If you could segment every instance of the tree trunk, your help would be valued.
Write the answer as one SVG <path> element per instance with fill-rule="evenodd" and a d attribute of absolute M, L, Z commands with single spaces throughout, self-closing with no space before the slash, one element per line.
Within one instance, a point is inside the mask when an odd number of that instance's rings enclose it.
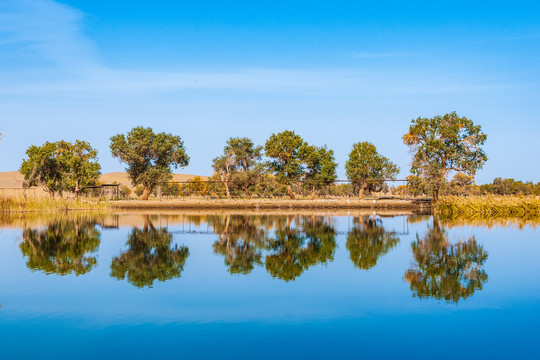
<path fill-rule="evenodd" d="M 231 200 L 231 197 L 229 189 L 228 182 L 230 178 L 230 176 L 228 176 L 220 174 L 220 178 L 225 188 L 227 199 Z"/>
<path fill-rule="evenodd" d="M 367 181 L 366 183 L 365 181 L 362 185 L 362 186 L 359 192 L 359 199 L 362 199 L 364 196 L 365 191 L 368 187 Z"/>
<path fill-rule="evenodd" d="M 435 204 L 438 202 L 439 196 L 439 190 L 438 188 L 434 190 L 432 202 Z"/>
<path fill-rule="evenodd" d="M 316 195 L 316 190 L 314 185 L 312 188 L 311 195 L 311 199 L 314 200 Z"/>
<path fill-rule="evenodd" d="M 141 200 L 148 200 L 149 197 L 151 193 L 151 189 L 145 186 L 144 189 L 143 193 L 141 197 Z"/>
<path fill-rule="evenodd" d="M 287 185 L 287 190 L 289 197 L 293 200 L 295 200 L 295 196 L 290 185 Z"/>
<path fill-rule="evenodd" d="M 77 180 L 75 183 L 75 188 L 74 193 L 75 191 L 75 197 L 78 198 L 79 196 L 80 187 L 79 189 L 79 183 Z"/>
<path fill-rule="evenodd" d="M 230 201 L 231 197 L 229 190 L 229 187 L 227 181 L 223 181 L 224 186 L 226 191 L 227 199 L 229 199 Z"/>
<path fill-rule="evenodd" d="M 245 196 L 247 199 L 251 199 L 250 192 L 249 194 L 249 189 L 246 187 L 244 187 Z"/>

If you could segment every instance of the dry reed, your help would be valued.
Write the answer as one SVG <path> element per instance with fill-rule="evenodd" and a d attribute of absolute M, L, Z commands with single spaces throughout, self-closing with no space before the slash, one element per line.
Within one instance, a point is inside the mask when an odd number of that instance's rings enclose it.
<path fill-rule="evenodd" d="M 530 218 L 535 218 L 540 217 L 540 197 L 536 196 L 469 196 L 465 197 L 455 196 L 447 196 L 440 199 L 436 206 L 436 212 L 441 215 L 448 216 L 470 216 L 493 217 Z"/>
<path fill-rule="evenodd" d="M 0 212 L 4 213 L 17 212 L 35 212 L 58 211 L 81 210 L 105 210 L 111 208 L 110 201 L 104 200 L 96 200 L 65 198 L 36 198 L 24 197 L 10 197 L 0 198 Z"/>

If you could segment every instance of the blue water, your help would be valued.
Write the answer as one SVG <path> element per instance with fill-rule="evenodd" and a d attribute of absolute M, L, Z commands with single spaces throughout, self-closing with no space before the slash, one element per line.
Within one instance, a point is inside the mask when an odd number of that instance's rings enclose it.
<path fill-rule="evenodd" d="M 537 340 L 540 334 L 540 228 L 534 225 L 516 226 L 496 226 L 454 225 L 428 217 L 387 216 L 243 215 L 167 214 L 146 216 L 139 213 L 101 217 L 75 216 L 5 221 L 0 233 L 0 359 L 178 358 L 182 359 L 413 358 L 505 358 L 540 358 Z"/>

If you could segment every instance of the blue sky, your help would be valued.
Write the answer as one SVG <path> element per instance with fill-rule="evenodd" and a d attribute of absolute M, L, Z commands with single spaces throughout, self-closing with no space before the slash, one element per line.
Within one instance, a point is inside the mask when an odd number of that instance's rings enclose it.
<path fill-rule="evenodd" d="M 344 165 L 353 142 L 370 141 L 384 154 L 400 166 L 404 177 L 409 173 L 410 155 L 401 140 L 412 118 L 425 117 L 455 111 L 481 125 L 489 137 L 485 147 L 489 160 L 476 179 L 481 184 L 499 176 L 540 182 L 537 138 L 540 132 L 540 3 L 534 1 L 416 2 L 388 1 L 384 2 L 176 1 L 104 1 L 0 0 L 0 154 L 0 171 L 17 170 L 28 146 L 47 141 L 85 139 L 98 149 L 103 172 L 122 171 L 124 166 L 110 156 L 109 137 L 141 125 L 182 136 L 192 163 L 178 172 L 211 175 L 210 160 L 219 154 L 229 136 L 248 136 L 261 145 L 273 133 L 292 128 L 313 145 L 327 145 L 336 152 L 340 177 L 344 177 Z"/>

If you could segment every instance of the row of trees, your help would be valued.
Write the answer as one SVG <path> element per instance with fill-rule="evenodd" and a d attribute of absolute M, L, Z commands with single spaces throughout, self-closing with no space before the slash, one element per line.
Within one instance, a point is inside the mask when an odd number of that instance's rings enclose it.
<path fill-rule="evenodd" d="M 227 197 L 231 198 L 231 188 L 242 191 L 246 198 L 250 198 L 253 191 L 271 181 L 284 187 L 292 200 L 296 198 L 295 192 L 300 188 L 314 197 L 321 192 L 326 192 L 335 182 L 337 165 L 333 151 L 325 146 L 317 146 L 309 144 L 293 131 L 286 130 L 280 133 L 272 134 L 263 146 L 256 146 L 250 138 L 231 138 L 227 141 L 222 154 L 211 161 L 215 173 L 211 180 L 220 182 Z M 471 178 L 480 170 L 487 159 L 482 147 L 487 137 L 472 121 L 453 112 L 442 116 L 414 119 L 402 140 L 409 146 L 413 159 L 411 168 L 413 185 L 437 199 L 452 173 Z M 158 184 L 169 182 L 173 177 L 172 170 L 189 165 L 189 157 L 180 136 L 164 133 L 154 133 L 151 128 L 137 127 L 126 134 L 119 134 L 111 137 L 111 154 L 127 165 L 126 170 L 133 185 L 142 187 L 141 199 L 146 200 Z M 81 189 L 96 182 L 99 175 L 96 150 L 85 142 L 77 141 L 73 144 L 62 141 L 55 143 L 47 143 L 40 147 L 32 146 L 27 151 L 28 159 L 24 160 L 20 170 L 24 174 L 27 186 L 42 185 L 52 194 L 63 191 L 72 191 L 78 194 Z M 345 166 L 347 176 L 353 190 L 362 198 L 366 191 L 380 190 L 386 180 L 396 179 L 400 169 L 387 158 L 379 154 L 375 146 L 367 141 L 354 144 Z"/>
<path fill-rule="evenodd" d="M 257 267 L 263 267 L 273 277 L 286 281 L 293 281 L 314 265 L 332 263 L 337 245 L 335 228 L 327 218 L 319 216 L 209 215 L 205 219 L 218 237 L 213 244 L 214 253 L 223 257 L 226 268 L 232 274 L 249 274 Z M 474 237 L 454 243 L 450 242 L 444 228 L 435 220 L 424 235 L 411 244 L 414 260 L 404 276 L 415 296 L 422 298 L 431 297 L 457 303 L 461 299 L 469 297 L 488 280 L 483 267 L 488 255 Z M 29 269 L 64 275 L 70 274 L 81 275 L 87 273 L 97 266 L 97 252 L 100 242 L 100 232 L 94 218 L 70 220 L 58 220 L 41 229 L 25 229 L 20 247 Z M 180 277 L 189 256 L 189 248 L 173 243 L 173 236 L 167 229 L 154 227 L 151 218 L 147 216 L 142 227 L 133 229 L 128 236 L 125 250 L 113 258 L 110 267 L 110 275 L 120 280 L 125 279 L 136 287 L 151 287 L 156 280 L 163 281 Z M 376 266 L 379 260 L 399 244 L 400 238 L 395 232 L 385 230 L 380 218 L 369 216 L 354 218 L 352 229 L 347 233 L 346 246 L 351 260 L 357 269 L 368 270 Z M 199 225 L 202 218 L 195 216 L 187 220 Z"/>
<path fill-rule="evenodd" d="M 513 179 L 495 178 L 492 183 L 480 185 L 475 184 L 473 177 L 458 172 L 450 181 L 444 184 L 440 191 L 444 195 L 466 196 L 473 195 L 498 195 L 507 196 L 516 195 L 521 196 L 540 195 L 540 182 L 537 183 L 517 181 Z M 419 176 L 411 175 L 407 177 L 407 192 L 414 196 L 429 194 L 429 189 Z M 401 191 L 406 189 L 397 188 Z"/>
<path fill-rule="evenodd" d="M 270 136 L 264 147 L 255 145 L 250 138 L 230 138 L 224 147 L 223 154 L 213 160 L 212 164 L 215 174 L 209 180 L 219 181 L 224 188 L 227 197 L 231 198 L 230 189 L 241 189 L 247 199 L 258 185 L 275 188 L 281 186 L 285 187 L 289 196 L 294 199 L 293 185 L 300 185 L 314 197 L 321 191 L 330 187 L 336 179 L 336 163 L 333 150 L 309 144 L 293 131 L 286 131 Z M 126 135 L 120 134 L 112 137 L 110 147 L 112 154 L 127 165 L 126 170 L 133 185 L 142 188 L 141 199 L 146 200 L 158 184 L 168 183 L 173 178 L 172 169 L 189 165 L 189 158 L 180 137 L 164 133 L 154 133 L 151 128 L 136 127 Z M 32 146 L 26 152 L 28 158 L 24 160 L 20 170 L 25 177 L 25 186 L 42 186 L 52 195 L 66 191 L 71 191 L 78 195 L 81 189 L 97 184 L 101 168 L 97 162 L 97 151 L 85 142 L 77 141 L 73 144 L 63 141 L 54 143 L 45 143 L 42 147 Z M 368 187 L 373 189 L 381 184 L 384 178 L 395 178 L 399 170 L 396 165 L 377 153 L 375 146 L 365 142 L 354 145 L 349 159 L 346 164 L 347 174 L 353 186 L 360 189 L 360 197 Z"/>

